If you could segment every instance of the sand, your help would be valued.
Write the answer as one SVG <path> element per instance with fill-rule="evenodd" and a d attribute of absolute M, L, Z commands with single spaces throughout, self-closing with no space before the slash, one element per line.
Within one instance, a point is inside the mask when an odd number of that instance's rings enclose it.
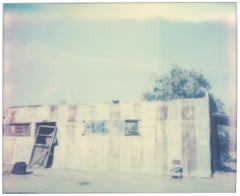
<path fill-rule="evenodd" d="M 2 181 L 3 187 L 2 193 L 9 193 L 64 193 L 234 193 L 236 190 L 236 173 L 215 173 L 212 178 L 183 178 L 182 180 L 176 179 L 172 179 L 168 176 L 151 175 L 147 174 L 114 173 L 97 171 L 67 170 L 69 169 L 45 169 L 41 168 L 28 170 L 33 172 L 32 174 L 22 175 L 17 175 L 11 174 L 11 166 L 3 166 L 3 176 Z"/>

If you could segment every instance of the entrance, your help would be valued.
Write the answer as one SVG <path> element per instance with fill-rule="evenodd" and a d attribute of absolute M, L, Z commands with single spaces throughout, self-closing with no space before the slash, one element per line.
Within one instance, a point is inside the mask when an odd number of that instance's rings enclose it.
<path fill-rule="evenodd" d="M 56 123 L 54 122 L 42 122 L 40 123 L 36 123 L 35 138 L 34 146 L 33 147 L 32 152 L 28 166 L 28 168 L 30 168 L 34 166 L 37 167 L 41 167 L 48 168 L 52 166 L 54 154 L 54 147 L 57 143 L 56 135 L 57 131 Z"/>

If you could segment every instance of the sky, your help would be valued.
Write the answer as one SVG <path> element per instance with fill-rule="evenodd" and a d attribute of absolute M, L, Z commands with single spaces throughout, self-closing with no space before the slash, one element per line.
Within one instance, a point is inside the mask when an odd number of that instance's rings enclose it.
<path fill-rule="evenodd" d="M 86 103 L 109 103 L 113 100 L 117 99 L 121 101 L 142 101 L 142 93 L 153 90 L 153 78 L 168 73 L 174 65 L 201 72 L 209 81 L 212 87 L 211 92 L 225 103 L 227 107 L 234 107 L 236 103 L 236 76 L 237 72 L 236 57 L 236 3 L 113 3 L 37 4 L 21 4 L 3 4 L 3 100 L 4 106 L 28 105 L 42 104 L 43 105 L 65 103 L 73 104 Z"/>

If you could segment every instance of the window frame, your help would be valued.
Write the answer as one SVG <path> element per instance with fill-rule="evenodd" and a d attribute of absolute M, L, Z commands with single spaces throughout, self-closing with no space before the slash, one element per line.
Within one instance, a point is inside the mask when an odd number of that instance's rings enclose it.
<path fill-rule="evenodd" d="M 27 122 L 23 122 L 25 123 L 9 123 L 3 124 L 3 128 L 2 133 L 3 137 L 30 137 L 31 135 L 31 123 Z M 22 129 L 21 132 L 19 132 L 16 130 L 17 128 Z M 13 132 L 11 126 L 12 127 L 16 127 L 13 130 L 14 130 Z"/>
<path fill-rule="evenodd" d="M 83 120 L 84 126 L 84 131 L 83 136 L 88 135 L 106 135 L 125 136 L 140 136 L 139 127 L 139 119 L 126 119 L 124 120 L 107 120 L 87 121 Z M 97 123 L 103 123 L 104 129 L 108 130 L 105 132 L 97 131 L 93 131 Z M 107 125 L 110 124 L 118 124 L 119 122 L 120 127 L 120 129 L 117 131 L 111 131 Z M 136 131 L 127 130 L 127 123 L 133 123 L 133 127 L 135 126 Z M 90 127 L 93 125 L 94 125 L 92 128 Z M 119 126 L 115 126 L 118 127 L 119 127 Z"/>
<path fill-rule="evenodd" d="M 84 135 L 109 135 L 109 130 L 106 129 L 106 120 L 92 120 L 88 121 L 83 121 L 84 125 Z M 103 128 L 103 130 L 105 129 L 108 131 L 102 131 L 103 132 L 99 131 L 93 131 L 96 126 L 102 126 Z M 88 125 L 90 127 L 85 127 Z"/>
<path fill-rule="evenodd" d="M 138 119 L 125 119 L 124 134 L 124 136 L 140 136 L 139 128 L 139 124 L 140 120 Z M 127 128 L 127 123 L 136 123 L 136 132 L 135 130 L 133 131 L 126 130 Z"/>

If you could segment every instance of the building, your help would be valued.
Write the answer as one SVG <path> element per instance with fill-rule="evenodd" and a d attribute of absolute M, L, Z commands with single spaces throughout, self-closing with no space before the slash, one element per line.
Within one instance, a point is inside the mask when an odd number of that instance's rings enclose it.
<path fill-rule="evenodd" d="M 174 160 L 179 160 L 183 168 L 183 176 L 188 177 L 211 177 L 217 166 L 219 159 L 217 133 L 211 124 L 211 114 L 216 112 L 216 106 L 211 97 L 207 94 L 205 97 L 196 99 L 183 99 L 167 101 L 146 101 L 134 103 L 127 102 L 121 103 L 101 104 L 87 105 L 89 104 L 67 105 L 67 104 L 44 106 L 37 106 L 11 107 L 4 109 L 3 130 L 3 164 L 14 164 L 15 162 L 22 161 L 29 163 L 34 144 L 37 127 L 41 125 L 49 125 L 57 127 L 57 132 L 55 144 L 52 150 L 52 159 L 49 167 L 56 168 L 65 168 L 97 171 L 130 172 L 143 173 L 161 175 L 170 175 L 170 169 Z"/>

